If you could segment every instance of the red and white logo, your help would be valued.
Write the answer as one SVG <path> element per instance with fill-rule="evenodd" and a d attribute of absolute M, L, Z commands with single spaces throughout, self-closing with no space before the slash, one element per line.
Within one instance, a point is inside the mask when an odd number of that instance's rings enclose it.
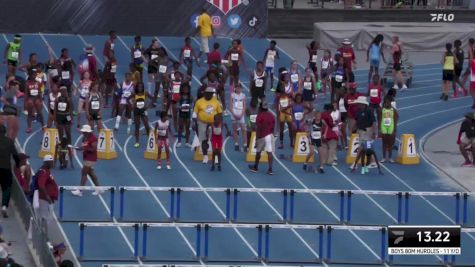
<path fill-rule="evenodd" d="M 248 3 L 249 0 L 206 0 L 220 10 L 225 14 L 226 14 L 233 9 L 240 5 L 244 3 Z"/>

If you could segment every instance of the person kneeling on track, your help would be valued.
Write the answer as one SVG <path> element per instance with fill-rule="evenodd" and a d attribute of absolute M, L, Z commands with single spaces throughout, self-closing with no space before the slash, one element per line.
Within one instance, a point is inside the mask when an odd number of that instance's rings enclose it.
<path fill-rule="evenodd" d="M 260 110 L 256 118 L 256 148 L 255 165 L 249 165 L 250 171 L 254 173 L 258 171 L 258 167 L 262 152 L 266 152 L 268 157 L 268 168 L 267 175 L 273 175 L 272 166 L 274 147 L 274 138 L 273 133 L 275 125 L 275 118 L 273 114 L 268 110 L 268 104 L 265 102 L 261 102 Z"/>
<path fill-rule="evenodd" d="M 357 164 L 360 159 L 362 167 L 361 170 L 361 174 L 369 173 L 368 165 L 369 165 L 372 158 L 373 157 L 374 157 L 379 173 L 379 174 L 383 175 L 378 161 L 377 156 L 373 148 L 373 140 L 366 140 L 362 142 L 360 147 L 354 164 L 353 165 L 351 172 L 355 172 Z"/>
<path fill-rule="evenodd" d="M 474 164 L 475 158 L 475 113 L 465 113 L 465 119 L 462 123 L 459 132 L 459 138 L 457 143 L 459 144 L 459 149 L 461 153 L 465 160 L 464 164 L 462 166 L 475 166 L 475 162 Z M 471 151 L 472 160 L 470 160 L 469 156 L 467 151 Z"/>
<path fill-rule="evenodd" d="M 54 168 L 58 159 L 59 159 L 60 166 L 60 170 L 65 169 L 67 168 L 68 162 L 68 156 L 71 168 L 74 169 L 73 161 L 72 156 L 73 158 L 72 146 L 69 145 L 67 138 L 63 136 L 61 139 L 60 143 L 56 144 L 55 151 L 53 167 Z"/>
<path fill-rule="evenodd" d="M 320 162 L 320 166 L 318 170 L 319 173 L 324 173 L 324 166 L 327 155 L 326 156 L 327 151 L 324 148 L 322 140 L 323 134 L 326 130 L 326 123 L 322 120 L 320 111 L 315 111 L 315 115 L 310 127 L 309 134 L 309 140 L 311 140 L 310 145 L 310 149 L 311 153 L 308 153 L 305 163 L 303 164 L 303 168 L 306 172 L 308 163 L 316 146 Z"/>
<path fill-rule="evenodd" d="M 203 162 L 205 165 L 208 161 L 208 157 L 207 153 L 208 149 L 208 139 L 209 137 L 207 131 L 208 125 L 213 123 L 215 115 L 223 112 L 222 106 L 220 103 L 213 95 L 215 92 L 214 88 L 209 87 L 205 89 L 204 96 L 196 101 L 193 112 L 192 116 L 193 122 L 192 126 L 198 137 L 204 155 Z"/>

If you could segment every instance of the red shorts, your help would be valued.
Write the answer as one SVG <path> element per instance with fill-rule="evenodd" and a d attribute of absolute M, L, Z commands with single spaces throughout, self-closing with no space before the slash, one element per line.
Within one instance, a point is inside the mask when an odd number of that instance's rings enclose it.
<path fill-rule="evenodd" d="M 157 146 L 160 147 L 167 147 L 169 146 L 168 139 L 169 138 L 157 138 Z"/>
<path fill-rule="evenodd" d="M 223 145 L 223 139 L 222 135 L 212 135 L 211 137 L 211 141 L 212 149 L 215 150 L 221 150 Z"/>

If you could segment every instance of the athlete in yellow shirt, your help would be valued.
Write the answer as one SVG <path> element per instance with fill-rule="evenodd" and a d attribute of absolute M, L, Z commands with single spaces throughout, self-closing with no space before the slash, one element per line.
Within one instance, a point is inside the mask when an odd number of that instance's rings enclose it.
<path fill-rule="evenodd" d="M 208 42 L 209 38 L 210 37 L 214 35 L 214 30 L 212 25 L 211 18 L 207 13 L 206 9 L 203 8 L 199 17 L 198 18 L 198 28 L 197 28 L 201 38 L 200 48 L 200 52 L 198 56 L 198 60 L 204 52 L 207 56 L 209 52 L 209 46 Z"/>

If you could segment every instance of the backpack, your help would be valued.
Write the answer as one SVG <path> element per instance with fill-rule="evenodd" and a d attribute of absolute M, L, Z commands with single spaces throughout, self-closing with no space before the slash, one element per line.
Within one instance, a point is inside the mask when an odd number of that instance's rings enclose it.
<path fill-rule="evenodd" d="M 33 203 L 33 199 L 34 193 L 37 189 L 38 191 L 38 182 L 39 176 L 41 172 L 41 171 L 45 171 L 43 169 L 39 169 L 32 178 L 30 183 L 29 188 L 30 189 L 28 194 L 27 197 L 30 203 Z"/>

